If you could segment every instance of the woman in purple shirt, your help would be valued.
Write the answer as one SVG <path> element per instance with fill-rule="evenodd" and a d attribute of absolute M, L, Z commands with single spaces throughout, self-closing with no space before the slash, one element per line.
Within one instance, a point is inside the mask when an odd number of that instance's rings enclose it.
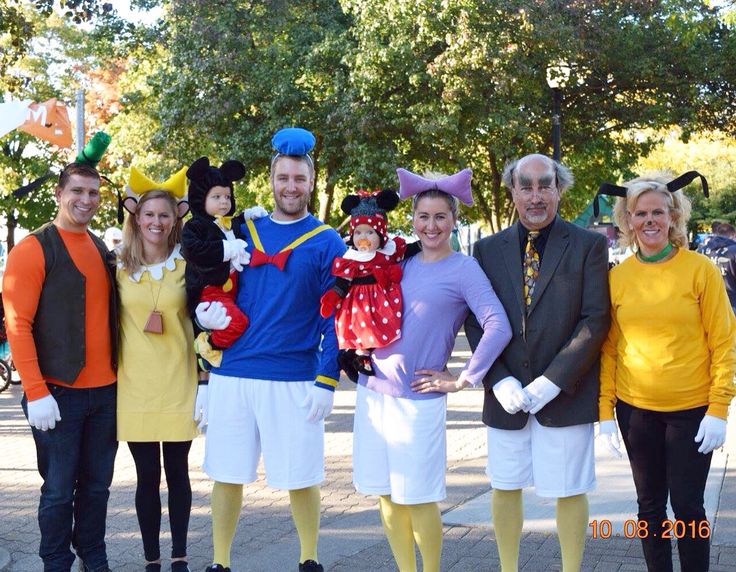
<path fill-rule="evenodd" d="M 413 197 L 413 226 L 422 246 L 422 252 L 404 262 L 401 286 L 403 297 L 402 336 L 387 347 L 376 349 L 373 355 L 374 377 L 360 376 L 356 401 L 353 454 L 354 484 L 358 492 L 380 496 L 380 512 L 385 532 L 400 572 L 416 571 L 415 542 L 420 551 L 425 572 L 439 571 L 442 540 L 442 526 L 438 503 L 445 498 L 446 444 L 446 393 L 458 391 L 469 385 L 477 386 L 512 336 L 508 319 L 486 276 L 474 259 L 452 250 L 450 240 L 457 218 L 459 201 L 472 205 L 470 186 L 471 172 L 468 168 L 450 176 L 428 179 L 398 168 L 401 198 Z M 484 331 L 478 347 L 457 378 L 445 368 L 458 332 L 469 311 L 473 312 Z"/>

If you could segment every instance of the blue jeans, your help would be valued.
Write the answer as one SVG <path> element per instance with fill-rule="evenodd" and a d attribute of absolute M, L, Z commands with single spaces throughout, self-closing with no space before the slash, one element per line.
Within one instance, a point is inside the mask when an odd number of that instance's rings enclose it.
<path fill-rule="evenodd" d="M 41 431 L 32 428 L 37 454 L 38 469 L 43 481 L 38 512 L 38 518 L 41 535 L 39 554 L 44 563 L 44 572 L 69 572 L 76 558 L 69 546 L 73 546 L 89 572 L 103 571 L 108 567 L 105 542 L 107 504 L 118 444 L 116 437 L 116 384 L 90 389 L 77 389 L 48 384 L 50 393 L 58 403 L 61 419 L 53 430 Z M 27 417 L 27 403 L 24 395 L 22 406 Z"/>

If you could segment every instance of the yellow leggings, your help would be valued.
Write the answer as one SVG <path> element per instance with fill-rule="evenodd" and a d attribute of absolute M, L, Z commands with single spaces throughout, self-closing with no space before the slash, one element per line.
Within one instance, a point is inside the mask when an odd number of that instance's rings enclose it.
<path fill-rule="evenodd" d="M 243 489 L 242 485 L 214 482 L 211 500 L 212 516 L 212 529 L 214 552 L 213 563 L 218 563 L 226 567 L 230 567 L 230 551 L 242 505 Z M 300 563 L 310 559 L 317 561 L 317 542 L 319 530 L 320 514 L 320 493 L 318 485 L 306 488 L 289 491 L 292 515 L 300 541 L 301 552 L 300 557 Z"/>
<path fill-rule="evenodd" d="M 381 496 L 379 507 L 383 527 L 397 565 L 400 572 L 416 572 L 415 542 L 421 553 L 423 572 L 439 572 L 442 546 L 442 525 L 438 503 L 426 503 L 414 505 L 402 505 L 392 502 L 389 496 Z"/>
<path fill-rule="evenodd" d="M 518 568 L 519 545 L 523 526 L 523 506 L 521 490 L 502 490 L 494 489 L 492 495 L 492 515 L 502 572 L 516 572 Z M 589 513 L 587 496 L 583 494 L 557 499 L 556 511 L 557 529 L 561 549 L 563 572 L 576 572 L 580 570 L 585 544 Z"/>

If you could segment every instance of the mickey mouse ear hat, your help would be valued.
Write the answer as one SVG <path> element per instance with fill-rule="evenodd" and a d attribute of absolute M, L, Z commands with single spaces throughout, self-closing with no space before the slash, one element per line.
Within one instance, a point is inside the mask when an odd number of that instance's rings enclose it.
<path fill-rule="evenodd" d="M 190 165 L 186 172 L 186 177 L 190 180 L 188 195 L 188 200 L 193 214 L 208 216 L 205 209 L 205 202 L 207 194 L 215 186 L 227 187 L 232 191 L 234 181 L 242 179 L 246 173 L 244 165 L 236 160 L 226 160 L 218 167 L 210 165 L 208 157 L 204 156 L 199 158 Z M 235 210 L 235 198 L 231 193 L 231 207 L 226 216 L 232 215 Z"/>
<path fill-rule="evenodd" d="M 685 173 L 679 176 L 665 185 L 669 192 L 673 193 L 683 188 L 692 182 L 696 177 L 700 178 L 703 193 L 706 198 L 709 197 L 709 188 L 706 178 L 697 171 L 692 170 Z M 598 217 L 600 212 L 599 201 L 599 195 L 605 195 L 627 198 L 628 187 L 616 185 L 608 182 L 603 182 L 600 186 L 594 198 L 593 207 L 594 217 Z"/>

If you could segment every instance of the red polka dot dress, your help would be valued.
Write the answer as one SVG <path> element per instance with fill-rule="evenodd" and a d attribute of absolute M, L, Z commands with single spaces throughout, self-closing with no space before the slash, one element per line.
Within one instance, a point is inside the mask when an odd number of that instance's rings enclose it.
<path fill-rule="evenodd" d="M 335 324 L 339 347 L 343 349 L 361 349 L 366 350 L 385 346 L 401 336 L 402 299 L 400 285 L 401 269 L 398 264 L 403 258 L 406 247 L 405 241 L 398 237 L 388 241 L 385 247 L 372 253 L 360 252 L 350 248 L 344 256 L 333 260 L 332 274 L 353 281 L 344 299 L 337 305 L 335 315 Z M 374 281 L 367 277 L 374 277 Z"/>

